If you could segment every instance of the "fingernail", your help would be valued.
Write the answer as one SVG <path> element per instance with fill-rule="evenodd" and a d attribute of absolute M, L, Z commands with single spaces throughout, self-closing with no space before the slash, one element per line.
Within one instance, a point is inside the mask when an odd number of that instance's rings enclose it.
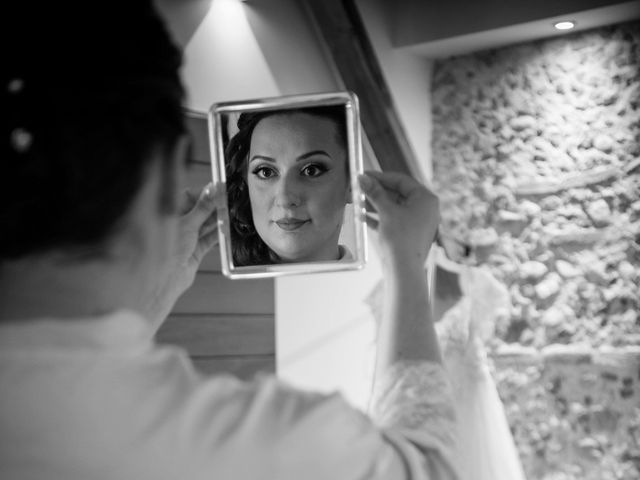
<path fill-rule="evenodd" d="M 211 183 L 207 185 L 204 190 L 204 197 L 207 199 L 205 200 L 212 201 L 214 198 L 214 193 L 213 186 Z"/>

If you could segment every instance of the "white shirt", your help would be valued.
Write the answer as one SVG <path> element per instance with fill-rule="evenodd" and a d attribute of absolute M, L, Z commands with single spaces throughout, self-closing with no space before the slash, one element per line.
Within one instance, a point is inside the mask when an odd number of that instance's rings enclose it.
<path fill-rule="evenodd" d="M 439 365 L 425 363 L 401 366 L 376 388 L 377 426 L 369 417 L 351 407 L 340 395 L 324 395 L 296 390 L 269 376 L 246 383 L 229 376 L 202 377 L 195 371 L 187 355 L 181 349 L 153 344 L 146 320 L 128 311 L 103 317 L 79 320 L 44 320 L 0 325 L 0 479 L 90 480 L 117 479 L 315 480 L 388 479 L 399 453 L 406 464 L 409 478 L 454 479 L 451 454 L 454 428 L 447 383 Z"/>

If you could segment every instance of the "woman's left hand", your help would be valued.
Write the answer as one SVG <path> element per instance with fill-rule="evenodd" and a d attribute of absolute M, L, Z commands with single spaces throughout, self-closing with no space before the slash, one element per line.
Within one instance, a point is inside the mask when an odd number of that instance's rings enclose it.
<path fill-rule="evenodd" d="M 379 219 L 366 218 L 367 224 L 377 232 L 381 249 L 383 265 L 409 265 L 422 270 L 430 248 L 436 236 L 440 220 L 438 197 L 425 186 L 408 175 L 396 172 L 367 171 L 359 180 L 367 199 L 377 212 Z"/>
<path fill-rule="evenodd" d="M 177 300 L 193 283 L 199 266 L 207 252 L 218 243 L 217 220 L 216 210 L 217 198 L 213 185 L 209 183 L 198 196 L 186 190 L 179 220 L 177 239 L 174 250 L 164 269 L 152 299 L 145 312 L 147 317 L 154 323 L 154 333 L 166 318 Z"/>

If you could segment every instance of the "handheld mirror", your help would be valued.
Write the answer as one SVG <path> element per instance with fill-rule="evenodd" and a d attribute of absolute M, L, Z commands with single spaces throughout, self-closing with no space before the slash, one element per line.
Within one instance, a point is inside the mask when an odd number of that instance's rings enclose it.
<path fill-rule="evenodd" d="M 222 270 L 225 275 L 232 278 L 270 277 L 289 274 L 358 269 L 366 262 L 366 229 L 363 221 L 364 199 L 356 178 L 362 170 L 361 136 L 357 97 L 350 91 L 216 103 L 210 109 L 208 117 L 213 180 L 226 194 L 217 210 Z"/>

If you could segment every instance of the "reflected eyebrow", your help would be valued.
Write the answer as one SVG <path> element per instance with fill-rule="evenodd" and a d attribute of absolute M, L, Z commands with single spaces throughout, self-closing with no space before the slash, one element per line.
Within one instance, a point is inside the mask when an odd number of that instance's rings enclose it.
<path fill-rule="evenodd" d="M 274 158 L 262 155 L 254 155 L 249 161 L 249 163 L 253 162 L 255 160 L 263 160 L 276 163 L 275 162 L 277 161 Z"/>
<path fill-rule="evenodd" d="M 315 150 L 303 154 L 297 157 L 296 161 L 304 160 L 315 155 L 323 155 L 332 158 L 326 151 L 322 150 Z M 255 155 L 249 160 L 249 164 L 250 163 L 256 160 L 262 160 L 275 163 L 276 159 L 268 156 L 262 155 Z"/>
<path fill-rule="evenodd" d="M 313 150 L 315 151 L 311 151 L 299 156 L 296 161 L 304 160 L 312 156 L 320 154 L 321 155 L 328 156 L 326 157 L 333 158 L 326 151 L 322 150 Z"/>

